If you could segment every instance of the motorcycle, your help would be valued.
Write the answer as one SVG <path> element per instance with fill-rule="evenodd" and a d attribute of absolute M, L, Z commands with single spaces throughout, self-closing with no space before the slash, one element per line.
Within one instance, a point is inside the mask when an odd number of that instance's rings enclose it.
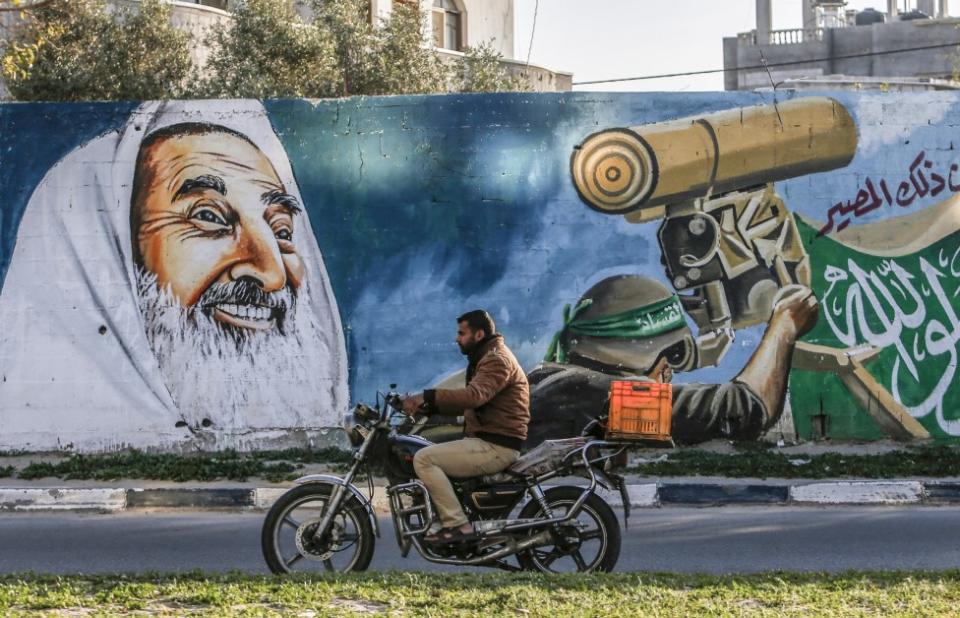
<path fill-rule="evenodd" d="M 630 515 L 630 503 L 623 478 L 610 470 L 612 460 L 625 450 L 623 444 L 584 436 L 563 440 L 549 440 L 525 454 L 505 470 L 497 474 L 451 480 L 466 515 L 474 525 L 475 533 L 470 539 L 428 544 L 423 537 L 440 527 L 427 487 L 417 478 L 413 468 L 414 454 L 432 443 L 410 431 L 419 425 L 401 411 L 402 400 L 391 384 L 391 392 L 377 395 L 376 406 L 357 405 L 345 430 L 354 449 L 353 460 L 345 476 L 311 475 L 302 477 L 270 507 L 262 527 L 261 546 L 269 570 L 279 574 L 297 571 L 364 571 L 370 564 L 380 529 L 372 503 L 374 491 L 371 468 L 384 473 L 389 481 L 386 490 L 396 540 L 405 559 L 412 549 L 429 562 L 448 565 L 493 567 L 510 571 L 572 572 L 611 571 L 617 563 L 621 545 L 619 524 L 611 506 L 596 492 L 600 486 L 621 492 L 625 523 Z M 547 482 L 566 477 L 584 477 L 588 483 L 544 486 Z M 364 469 L 368 480 L 369 498 L 353 483 Z"/>

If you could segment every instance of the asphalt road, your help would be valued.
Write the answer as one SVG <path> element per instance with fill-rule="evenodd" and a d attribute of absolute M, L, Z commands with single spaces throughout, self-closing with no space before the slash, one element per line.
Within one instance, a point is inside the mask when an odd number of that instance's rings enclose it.
<path fill-rule="evenodd" d="M 849 569 L 939 569 L 960 567 L 960 507 L 770 507 L 678 508 L 641 510 L 632 516 L 626 532 L 617 571 L 746 572 L 771 570 L 838 571 Z M 42 514 L 0 513 L 0 572 L 94 573 L 99 572 L 185 571 L 189 570 L 267 572 L 258 546 L 262 513 L 212 512 L 156 512 L 135 511 L 112 515 Z M 459 570 L 433 565 L 416 556 L 401 558 L 387 520 L 382 518 L 384 536 L 378 540 L 371 569 Z"/>

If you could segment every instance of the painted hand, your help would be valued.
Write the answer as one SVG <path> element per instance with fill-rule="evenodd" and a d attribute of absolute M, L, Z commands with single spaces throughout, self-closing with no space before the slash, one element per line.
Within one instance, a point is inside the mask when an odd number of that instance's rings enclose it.
<path fill-rule="evenodd" d="M 672 381 L 673 371 L 669 365 L 665 357 L 661 355 L 653 367 L 645 375 L 656 382 L 665 383 L 669 383 Z"/>
<path fill-rule="evenodd" d="M 415 395 L 409 395 L 403 399 L 402 409 L 403 413 L 409 416 L 413 416 L 419 412 L 424 400 L 422 393 Z"/>
<path fill-rule="evenodd" d="M 773 303 L 773 314 L 770 321 L 777 319 L 786 320 L 793 328 L 795 338 L 798 338 L 811 330 L 816 322 L 818 314 L 818 301 L 810 288 L 799 284 L 792 284 L 782 288 L 775 297 Z"/>

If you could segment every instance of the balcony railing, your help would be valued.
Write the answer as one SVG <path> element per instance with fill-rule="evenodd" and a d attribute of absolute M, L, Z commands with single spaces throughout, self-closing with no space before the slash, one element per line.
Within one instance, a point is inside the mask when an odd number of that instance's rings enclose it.
<path fill-rule="evenodd" d="M 769 32 L 769 41 L 759 41 L 757 31 L 752 31 L 738 34 L 738 39 L 742 44 L 751 45 L 784 45 L 797 44 L 809 42 L 818 42 L 823 40 L 824 34 L 827 29 L 823 28 L 807 29 L 800 28 L 796 29 L 773 30 Z"/>

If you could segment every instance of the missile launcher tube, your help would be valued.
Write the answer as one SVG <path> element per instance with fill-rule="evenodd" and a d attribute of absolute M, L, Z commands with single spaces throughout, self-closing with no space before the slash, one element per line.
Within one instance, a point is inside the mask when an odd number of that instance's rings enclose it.
<path fill-rule="evenodd" d="M 582 200 L 593 209 L 609 214 L 624 214 L 688 200 L 843 167 L 851 161 L 856 151 L 857 137 L 854 121 L 841 103 L 827 97 L 809 97 L 781 103 L 742 108 L 635 127 L 607 129 L 591 135 L 575 148 L 571 160 L 572 179 Z"/>

